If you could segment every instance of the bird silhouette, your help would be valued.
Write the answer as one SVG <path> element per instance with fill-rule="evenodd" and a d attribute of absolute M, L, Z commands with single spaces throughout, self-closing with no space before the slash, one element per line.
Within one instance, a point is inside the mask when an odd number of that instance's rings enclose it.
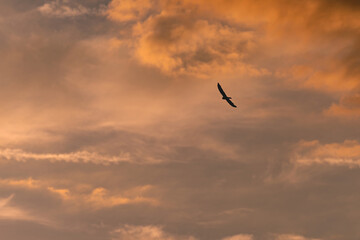
<path fill-rule="evenodd" d="M 221 98 L 227 101 L 231 106 L 236 108 L 237 107 L 231 100 L 230 101 L 231 97 L 228 97 L 224 91 L 219 83 L 217 83 L 217 86 L 219 90 L 223 97 Z"/>

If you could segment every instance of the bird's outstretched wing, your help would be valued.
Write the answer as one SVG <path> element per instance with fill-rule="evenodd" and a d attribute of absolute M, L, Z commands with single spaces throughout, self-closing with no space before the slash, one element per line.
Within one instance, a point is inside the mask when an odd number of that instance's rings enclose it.
<path fill-rule="evenodd" d="M 220 84 L 218 82 L 217 86 L 220 92 L 223 96 L 223 97 L 227 97 L 227 96 L 223 90 Z"/>
<path fill-rule="evenodd" d="M 230 99 L 226 99 L 226 100 L 231 106 L 236 108 L 237 107 Z"/>

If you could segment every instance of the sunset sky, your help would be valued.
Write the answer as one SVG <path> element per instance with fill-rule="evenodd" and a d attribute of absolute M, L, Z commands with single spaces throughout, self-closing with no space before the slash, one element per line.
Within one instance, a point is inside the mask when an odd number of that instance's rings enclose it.
<path fill-rule="evenodd" d="M 354 0 L 42 0 L 0 0 L 0 240 L 356 240 L 360 237 L 360 1 Z M 233 109 L 221 97 L 216 86 L 219 82 L 238 107 Z"/>

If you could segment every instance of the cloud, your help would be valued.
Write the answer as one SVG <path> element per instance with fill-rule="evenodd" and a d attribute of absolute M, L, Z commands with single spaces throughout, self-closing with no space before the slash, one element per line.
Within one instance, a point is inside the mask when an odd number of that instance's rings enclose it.
<path fill-rule="evenodd" d="M 190 6 L 195 5 L 201 12 L 209 14 L 220 19 L 225 19 L 235 21 L 239 23 L 245 23 L 252 26 L 265 27 L 266 31 L 270 31 L 274 34 L 282 34 L 289 35 L 289 33 L 294 34 L 298 37 L 305 33 L 310 33 L 315 35 L 319 35 L 330 32 L 348 30 L 353 30 L 360 26 L 360 20 L 356 17 L 359 10 L 359 7 L 351 7 L 356 4 L 342 3 L 338 3 L 334 1 L 314 0 L 306 0 L 299 4 L 298 2 L 277 0 L 271 1 L 263 0 L 256 2 L 250 0 L 236 1 L 209 0 L 183 0 L 184 5 Z M 325 17 L 322 13 L 327 12 Z M 327 25 L 322 25 L 327 22 Z M 303 35 L 302 37 L 308 37 Z"/>
<path fill-rule="evenodd" d="M 61 198 L 64 202 L 70 206 L 74 206 L 77 208 L 84 208 L 93 210 L 97 210 L 105 208 L 110 208 L 123 205 L 142 204 L 148 204 L 154 206 L 159 205 L 159 201 L 157 199 L 144 196 L 150 190 L 151 186 L 144 186 L 131 189 L 120 194 L 115 194 L 104 188 L 100 187 L 94 189 L 89 193 L 81 193 L 69 190 L 70 189 L 61 189 L 52 187 L 48 187 L 47 189 Z M 130 191 L 133 194 L 129 194 Z M 138 190 L 141 188 L 143 190 Z"/>
<path fill-rule="evenodd" d="M 117 21 L 123 22 L 137 20 L 141 20 L 153 7 L 153 2 L 155 1 L 149 0 L 112 0 L 109 4 L 108 11 L 108 15 L 110 19 Z"/>
<path fill-rule="evenodd" d="M 40 184 L 40 182 L 31 178 L 27 178 L 29 179 L 21 179 L 17 180 L 13 179 L 0 179 L 0 185 L 5 185 L 15 187 L 21 187 L 25 188 L 34 189 L 39 188 Z"/>
<path fill-rule="evenodd" d="M 344 240 L 356 236 L 359 216 L 357 209 L 358 168 L 351 170 L 346 166 L 357 166 L 358 155 L 351 157 L 352 164 L 342 163 L 341 168 L 332 167 L 324 154 L 315 151 L 336 143 L 332 148 L 344 149 L 343 139 L 356 139 L 359 134 L 355 123 L 346 124 L 320 113 L 332 105 L 340 117 L 356 112 L 358 87 L 356 40 L 358 8 L 342 1 L 310 1 L 258 0 L 226 1 L 222 0 L 144 1 L 77 0 L 67 1 L 21 1 L 5 0 L 0 3 L 1 20 L 0 27 L 1 76 L 4 83 L 1 88 L 1 115 L 0 154 L 1 196 L 17 195 L 6 205 L 39 212 L 71 227 L 52 235 L 44 229 L 31 230 L 35 239 L 61 238 L 72 239 L 106 239 L 110 230 L 120 226 L 114 239 L 149 238 L 151 230 L 164 238 L 188 238 L 192 235 L 202 239 L 244 238 L 244 234 L 230 236 L 242 232 L 267 237 L 268 232 L 303 233 L 328 239 L 332 235 L 344 236 Z M 289 162 L 289 148 L 301 139 L 320 139 L 316 145 L 294 150 L 292 155 L 302 183 L 307 176 L 314 182 L 297 185 L 263 184 L 268 175 L 277 177 Z M 216 81 L 220 81 L 239 106 L 236 110 L 225 107 L 216 88 Z M 108 19 L 96 15 L 92 10 L 100 2 L 109 4 Z M 1 234 L 12 232 L 14 236 L 5 239 L 18 239 L 27 231 L 14 231 L 1 223 Z M 309 160 L 309 165 L 295 162 L 303 157 Z M 342 114 L 335 106 L 349 111 Z M 357 152 L 356 147 L 349 147 L 351 152 Z M 39 12 L 39 5 L 48 6 Z M 339 159 L 349 158 L 343 153 Z M 35 236 L 40 231 L 45 237 Z M 12 223 L 18 229 L 25 229 Z"/>
<path fill-rule="evenodd" d="M 29 220 L 30 218 L 28 214 L 21 210 L 14 207 L 9 206 L 10 201 L 11 201 L 14 196 L 15 195 L 12 195 L 7 198 L 1 198 L 0 201 L 0 218 L 3 219 L 8 219 L 25 220 Z"/>
<path fill-rule="evenodd" d="M 306 49 L 315 52 L 320 45 L 315 42 L 310 45 L 308 38 L 322 38 L 321 32 L 324 35 L 346 30 L 351 31 L 356 30 L 360 24 L 358 17 L 358 10 L 347 5 L 329 3 L 321 0 L 313 1 L 306 0 L 302 5 L 295 2 L 284 2 L 280 0 L 255 2 L 247 0 L 243 1 L 230 1 L 226 2 L 219 0 L 206 1 L 202 0 L 191 1 L 187 0 L 179 1 L 164 0 L 160 1 L 136 0 L 130 0 L 124 1 L 114 0 L 109 4 L 110 8 L 108 12 L 109 18 L 116 21 L 138 20 L 135 30 L 138 43 L 135 48 L 136 55 L 142 63 L 154 66 L 168 73 L 197 73 L 201 75 L 215 69 L 221 72 L 227 72 L 234 68 L 241 68 L 249 72 L 259 74 L 265 71 L 263 67 L 250 64 L 244 56 L 251 51 L 252 55 L 256 52 L 251 50 L 265 47 L 279 50 L 280 54 L 291 57 L 294 53 L 300 55 L 302 51 Z M 321 14 L 326 9 L 327 17 L 323 18 Z M 331 39 L 324 44 L 332 46 Z M 134 8 L 136 4 L 143 6 L 139 9 Z M 288 37 L 285 42 L 283 38 L 290 35 L 291 42 Z M 295 39 L 299 42 L 295 44 Z"/>
<path fill-rule="evenodd" d="M 276 78 L 283 87 L 306 90 L 314 90 L 334 96 L 334 100 L 347 96 L 349 92 L 358 92 L 360 74 L 356 69 L 359 59 L 359 47 L 360 35 L 358 31 L 360 24 L 358 16 L 360 12 L 358 5 L 352 1 L 341 2 L 318 0 L 313 1 L 307 0 L 300 4 L 293 1 L 285 2 L 281 0 L 269 1 L 257 1 L 185 0 L 179 1 L 165 0 L 151 1 L 129 0 L 125 1 L 113 0 L 109 5 L 108 18 L 121 23 L 131 20 L 132 32 L 127 34 L 127 40 L 135 58 L 142 64 L 156 68 L 167 75 L 176 76 L 188 76 L 207 79 L 230 75 L 245 76 L 271 76 Z M 359 108 L 349 108 L 336 103 L 324 112 L 326 116 L 359 116 Z M 144 7 L 135 8 L 136 4 Z"/>
<path fill-rule="evenodd" d="M 121 162 L 127 162 L 131 161 L 128 153 L 121 154 L 120 156 L 105 156 L 94 152 L 82 151 L 70 153 L 57 154 L 45 153 L 44 154 L 40 153 L 34 153 L 26 152 L 20 149 L 0 149 L 0 159 L 13 160 L 21 162 L 32 161 L 39 161 L 62 162 L 85 163 L 103 164 L 106 165 L 111 164 L 115 164 Z"/>
<path fill-rule="evenodd" d="M 270 238 L 274 240 L 322 240 L 318 238 L 308 238 L 300 235 L 290 234 L 269 234 L 271 235 Z M 240 235 L 236 235 L 224 238 L 221 240 L 252 240 L 256 239 L 252 235 L 242 234 L 238 234 Z"/>
<path fill-rule="evenodd" d="M 304 89 L 310 89 L 331 94 L 348 93 L 357 89 L 359 86 L 358 76 L 356 75 L 349 76 L 347 73 L 347 68 L 344 64 L 339 61 L 334 62 L 330 61 L 326 61 L 319 64 L 322 66 L 313 66 L 301 64 L 302 65 L 293 65 L 289 67 L 284 70 L 280 69 L 274 75 L 280 78 L 285 79 L 286 83 L 290 84 L 295 85 Z"/>
<path fill-rule="evenodd" d="M 141 63 L 158 68 L 164 73 L 172 75 L 190 75 L 202 78 L 207 78 L 213 74 L 235 73 L 257 76 L 265 75 L 269 73 L 265 68 L 258 68 L 249 63 L 245 60 L 250 51 L 255 48 L 254 33 L 249 29 L 243 28 L 219 22 L 210 21 L 210 19 L 198 17 L 191 7 L 184 5 L 180 2 L 177 4 L 171 1 L 122 1 L 112 0 L 108 13 L 109 18 L 115 21 L 133 20 L 137 19 L 139 21 L 134 23 L 132 36 L 130 40 L 134 54 Z M 146 3 L 139 9 L 132 8 L 138 2 Z M 145 17 L 145 12 L 152 8 L 156 9 L 149 14 L 149 16 Z"/>
<path fill-rule="evenodd" d="M 330 107 L 330 108 L 324 111 L 325 114 L 329 116 L 341 117 L 350 118 L 356 118 L 360 117 L 360 93 L 355 93 L 353 94 L 345 95 L 340 99 L 339 103 L 333 103 Z"/>
<path fill-rule="evenodd" d="M 49 226 L 54 224 L 50 221 L 39 217 L 36 217 L 34 214 L 12 205 L 11 202 L 14 197 L 14 195 L 10 195 L 9 197 L 5 198 L 0 198 L 0 220 L 13 220 L 28 221 L 33 222 L 44 225 L 48 225 Z"/>
<path fill-rule="evenodd" d="M 44 15 L 52 17 L 63 18 L 73 17 L 77 17 L 87 15 L 104 15 L 106 11 L 106 10 L 105 6 L 102 6 L 98 9 L 91 9 L 84 6 L 80 4 L 73 3 L 65 0 L 56 0 L 49 2 L 39 7 L 38 6 L 38 11 Z"/>
<path fill-rule="evenodd" d="M 219 23 L 212 23 L 206 20 L 201 19 L 191 18 L 184 14 L 177 13 L 173 15 L 166 13 L 162 13 L 149 19 L 143 23 L 137 24 L 134 29 L 134 34 L 137 39 L 135 46 L 135 54 L 141 63 L 156 67 L 168 74 L 190 74 L 201 78 L 205 78 L 215 74 L 223 74 L 233 72 L 246 75 L 259 76 L 267 74 L 267 70 L 263 69 L 258 69 L 250 64 L 245 62 L 246 57 L 255 45 L 253 32 L 239 29 Z"/>
<path fill-rule="evenodd" d="M 293 161 L 297 164 L 301 165 L 308 166 L 316 164 L 323 164 L 335 166 L 360 167 L 360 143 L 354 140 L 346 140 L 342 143 L 337 143 L 321 144 L 319 141 L 315 140 L 313 141 L 302 141 L 297 144 L 294 152 Z"/>
<path fill-rule="evenodd" d="M 322 240 L 318 238 L 308 238 L 303 236 L 290 234 L 280 234 L 275 237 L 275 240 Z"/>
<path fill-rule="evenodd" d="M 360 82 L 359 80 L 360 76 L 359 72 L 354 71 L 352 66 L 345 61 L 343 57 L 335 61 L 333 60 L 326 60 L 318 66 L 300 65 L 294 65 L 284 70 L 279 69 L 275 74 L 279 78 L 284 80 L 287 84 L 301 88 L 306 89 L 314 90 L 319 92 L 323 92 L 331 96 L 335 99 L 339 99 L 336 103 L 332 103 L 331 106 L 324 110 L 323 112 L 325 116 L 344 118 L 356 118 L 360 116 Z M 338 54 L 334 54 L 333 58 L 337 58 Z M 342 46 L 342 48 L 346 48 L 346 46 Z"/>
<path fill-rule="evenodd" d="M 36 180 L 29 178 L 27 179 L 0 179 L 0 186 L 6 186 L 12 188 L 20 188 L 29 190 L 44 191 L 53 194 L 61 199 L 65 203 L 78 208 L 82 208 L 83 207 L 94 210 L 98 210 L 104 208 L 110 208 L 122 205 L 139 204 L 147 204 L 155 206 L 160 204 L 160 201 L 152 197 L 147 197 L 155 187 L 150 185 L 139 186 L 128 189 L 120 193 L 114 193 L 114 192 L 102 187 L 95 187 L 88 186 L 84 189 L 75 185 L 70 189 L 51 186 L 51 182 Z"/>
<path fill-rule="evenodd" d="M 92 206 L 94 209 L 107 208 L 121 205 L 132 204 L 144 204 L 157 205 L 160 203 L 155 199 L 142 196 L 152 187 L 150 186 L 144 186 L 142 187 L 138 188 L 129 191 L 133 193 L 129 197 L 129 193 L 110 195 L 106 189 L 102 188 L 97 188 L 92 191 L 90 195 L 86 196 L 81 196 L 85 202 Z"/>
<path fill-rule="evenodd" d="M 239 234 L 237 235 L 231 236 L 223 238 L 221 239 L 224 240 L 253 240 L 253 236 L 251 235 L 243 234 Z"/>
<path fill-rule="evenodd" d="M 147 226 L 141 226 L 125 225 L 124 227 L 120 228 L 117 229 L 112 232 L 113 237 L 112 240 L 147 240 L 195 240 L 197 239 L 191 236 L 177 236 L 167 233 L 163 231 L 162 227 L 149 225 Z"/>

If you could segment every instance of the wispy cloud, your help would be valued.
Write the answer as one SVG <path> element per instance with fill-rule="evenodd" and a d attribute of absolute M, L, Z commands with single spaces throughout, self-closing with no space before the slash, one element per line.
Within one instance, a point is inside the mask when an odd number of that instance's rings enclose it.
<path fill-rule="evenodd" d="M 148 205 L 156 206 L 160 204 L 160 201 L 154 198 L 146 196 L 148 191 L 149 190 L 145 190 L 134 192 L 130 196 L 128 191 L 134 191 L 134 189 L 126 191 L 123 193 L 112 193 L 108 190 L 104 188 L 100 187 L 94 189 L 89 193 L 80 193 L 67 189 L 61 188 L 48 187 L 47 189 L 61 198 L 65 204 L 67 204 L 71 207 L 75 206 L 78 210 L 82 208 L 93 210 L 97 210 L 105 208 L 110 208 L 123 205 L 150 204 Z M 149 189 L 149 186 L 145 187 Z"/>
<path fill-rule="evenodd" d="M 79 191 L 76 187 L 72 189 L 51 186 L 51 182 L 36 180 L 32 178 L 26 179 L 0 179 L 0 186 L 5 186 L 13 189 L 20 188 L 29 190 L 44 191 L 53 194 L 61 199 L 64 203 L 77 208 L 85 208 L 94 210 L 98 210 L 104 208 L 110 208 L 122 205 L 139 204 L 147 204 L 155 206 L 160 204 L 159 200 L 153 197 L 150 197 L 151 191 L 155 189 L 155 187 L 150 185 L 139 186 L 120 192 L 114 192 L 102 187 L 95 187 L 87 186 L 86 190 Z M 12 200 L 10 197 L 8 201 Z"/>
<path fill-rule="evenodd" d="M 37 180 L 31 179 L 33 178 L 29 178 L 27 179 L 0 179 L 0 185 L 3 185 L 15 187 L 20 187 L 33 189 L 41 187 L 40 186 L 40 182 Z"/>
<path fill-rule="evenodd" d="M 290 234 L 280 234 L 276 236 L 274 240 L 322 240 L 318 238 L 308 238 L 300 235 Z"/>
<path fill-rule="evenodd" d="M 359 167 L 360 165 L 360 145 L 358 141 L 352 140 L 347 140 L 342 143 L 337 143 L 321 144 L 319 141 L 315 140 L 313 141 L 302 141 L 297 144 L 294 153 L 293 159 L 296 164 L 303 165 L 307 166 L 315 164 L 323 164 L 336 166 Z"/>
<path fill-rule="evenodd" d="M 131 240 L 137 240 L 141 239 L 154 240 L 196 240 L 196 238 L 191 236 L 178 236 L 165 232 L 162 227 L 158 226 L 149 225 L 147 226 L 141 226 L 125 225 L 125 226 L 117 229 L 112 232 L 113 237 L 112 240 L 124 240 L 122 239 Z"/>
<path fill-rule="evenodd" d="M 111 164 L 115 164 L 121 162 L 130 162 L 131 160 L 130 156 L 127 152 L 119 156 L 107 156 L 99 154 L 94 152 L 82 151 L 70 153 L 56 154 L 46 153 L 44 154 L 40 153 L 36 153 L 26 152 L 20 149 L 0 149 L 0 159 L 12 160 L 21 162 L 32 161 L 39 161 L 62 162 L 85 163 L 102 164 L 106 165 Z"/>
<path fill-rule="evenodd" d="M 334 116 L 342 118 L 349 118 L 360 117 L 360 94 L 358 93 L 350 93 L 350 94 L 343 96 L 338 103 L 335 103 L 331 105 L 329 109 L 325 110 L 325 114 L 329 116 Z M 355 79 L 358 76 L 354 76 Z M 356 81 L 358 80 L 357 78 Z"/>
<path fill-rule="evenodd" d="M 40 217 L 36 217 L 34 214 L 22 209 L 22 208 L 14 206 L 11 202 L 14 197 L 14 195 L 10 195 L 9 197 L 5 198 L 0 198 L 0 220 L 14 220 L 27 221 L 34 222 L 40 224 L 50 226 L 54 224 L 50 221 Z"/>
<path fill-rule="evenodd" d="M 69 192 L 65 192 L 65 196 L 63 191 L 59 193 L 63 198 L 65 200 L 71 200 L 75 202 L 83 202 L 87 205 L 94 209 L 109 208 L 121 205 L 138 204 L 144 204 L 157 205 L 160 203 L 156 198 L 146 197 L 146 193 L 153 187 L 149 186 L 143 186 L 139 187 L 127 191 L 122 194 L 111 194 L 107 189 L 101 188 L 97 188 L 92 191 L 89 195 L 70 195 Z M 130 195 L 129 192 L 133 192 Z"/>
<path fill-rule="evenodd" d="M 322 240 L 318 238 L 308 238 L 300 235 L 292 234 L 268 234 L 269 238 L 273 240 Z M 253 235 L 245 234 L 239 234 L 237 235 L 231 236 L 223 238 L 221 239 L 224 240 L 256 240 L 259 238 L 254 238 L 254 236 Z"/>
<path fill-rule="evenodd" d="M 252 235 L 244 234 L 239 234 L 237 235 L 231 236 L 223 238 L 221 239 L 224 240 L 252 240 L 254 239 Z"/>

